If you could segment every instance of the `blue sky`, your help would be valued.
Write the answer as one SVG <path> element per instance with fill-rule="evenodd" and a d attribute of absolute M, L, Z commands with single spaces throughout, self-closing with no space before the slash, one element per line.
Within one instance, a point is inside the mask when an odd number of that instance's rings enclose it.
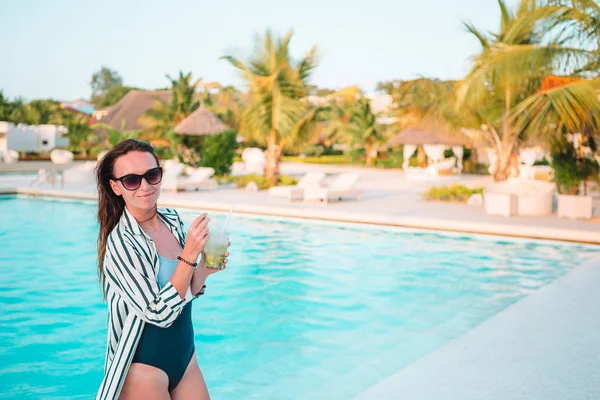
<path fill-rule="evenodd" d="M 446 79 L 462 77 L 468 70 L 470 57 L 478 51 L 479 43 L 462 29 L 461 21 L 470 20 L 482 29 L 496 30 L 499 23 L 499 12 L 496 0 L 305 0 L 301 1 L 247 0 L 96 1 L 74 0 L 0 1 L 0 60 L 0 88 L 8 97 L 21 96 L 27 99 L 50 98 L 70 100 L 91 95 L 89 83 L 92 73 L 104 65 L 119 71 L 127 85 L 149 88 L 167 87 L 166 73 L 175 76 L 179 70 L 192 71 L 194 77 L 243 87 L 236 70 L 218 57 L 228 54 L 246 57 L 253 49 L 255 36 L 270 28 L 279 34 L 293 28 L 292 53 L 298 58 L 314 45 L 318 45 L 320 62 L 311 80 L 320 87 L 339 88 L 354 84 L 369 92 L 373 91 L 377 81 L 413 78 L 420 75 Z"/>

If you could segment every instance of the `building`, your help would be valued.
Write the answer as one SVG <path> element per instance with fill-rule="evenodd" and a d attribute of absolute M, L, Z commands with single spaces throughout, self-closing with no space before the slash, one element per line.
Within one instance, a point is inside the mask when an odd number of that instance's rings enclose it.
<path fill-rule="evenodd" d="M 76 114 L 87 116 L 91 117 L 95 109 L 92 103 L 84 99 L 78 99 L 71 102 L 63 102 L 60 104 L 61 108 Z"/>
<path fill-rule="evenodd" d="M 113 105 L 105 109 L 94 110 L 93 114 L 94 120 L 109 126 L 115 129 L 126 131 L 142 130 L 144 127 L 139 123 L 139 119 L 150 109 L 157 100 L 166 102 L 170 101 L 171 95 L 171 90 L 150 91 L 136 90 L 131 90 L 121 99 Z"/>
<path fill-rule="evenodd" d="M 55 148 L 68 146 L 69 141 L 65 134 L 69 131 L 65 126 L 52 125 L 48 124 L 40 125 L 15 124 L 8 122 L 0 121 L 0 152 L 6 152 L 10 150 L 30 152 L 47 152 Z"/>

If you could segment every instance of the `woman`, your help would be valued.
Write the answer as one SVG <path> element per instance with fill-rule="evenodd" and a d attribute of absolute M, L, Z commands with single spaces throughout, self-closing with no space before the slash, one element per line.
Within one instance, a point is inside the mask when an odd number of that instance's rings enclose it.
<path fill-rule="evenodd" d="M 97 168 L 97 182 L 99 199 L 98 218 L 100 225 L 98 241 L 100 279 L 109 309 L 108 336 L 104 378 L 96 399 L 209 399 L 207 388 L 195 356 L 191 315 L 192 300 L 204 294 L 206 278 L 219 270 L 205 268 L 202 252 L 209 237 L 208 218 L 205 212 L 194 220 L 187 231 L 177 212 L 172 209 L 156 209 L 162 176 L 162 170 L 151 146 L 147 143 L 129 139 L 118 144 L 103 157 Z"/>

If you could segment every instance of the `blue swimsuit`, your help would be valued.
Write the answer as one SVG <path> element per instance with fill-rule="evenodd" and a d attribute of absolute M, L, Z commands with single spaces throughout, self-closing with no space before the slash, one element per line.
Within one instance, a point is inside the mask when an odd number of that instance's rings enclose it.
<path fill-rule="evenodd" d="M 175 388 L 182 378 L 195 351 L 193 327 L 191 317 L 191 301 L 184 306 L 180 315 L 170 327 L 163 328 L 147 323 L 144 328 L 143 332 L 132 362 L 150 365 L 162 370 L 167 374 L 169 381 L 169 393 Z M 165 258 L 159 255 L 160 266 L 158 276 L 158 283 L 161 288 L 169 281 L 179 261 Z"/>

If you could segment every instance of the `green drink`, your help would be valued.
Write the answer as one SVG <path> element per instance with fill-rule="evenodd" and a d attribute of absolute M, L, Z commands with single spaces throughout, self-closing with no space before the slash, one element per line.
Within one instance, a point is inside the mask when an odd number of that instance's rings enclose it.
<path fill-rule="evenodd" d="M 226 252 L 228 247 L 229 239 L 229 233 L 225 232 L 226 233 L 211 233 L 208 241 L 205 246 L 204 250 L 205 256 L 205 264 L 207 268 L 218 269 L 222 269 Z"/>

